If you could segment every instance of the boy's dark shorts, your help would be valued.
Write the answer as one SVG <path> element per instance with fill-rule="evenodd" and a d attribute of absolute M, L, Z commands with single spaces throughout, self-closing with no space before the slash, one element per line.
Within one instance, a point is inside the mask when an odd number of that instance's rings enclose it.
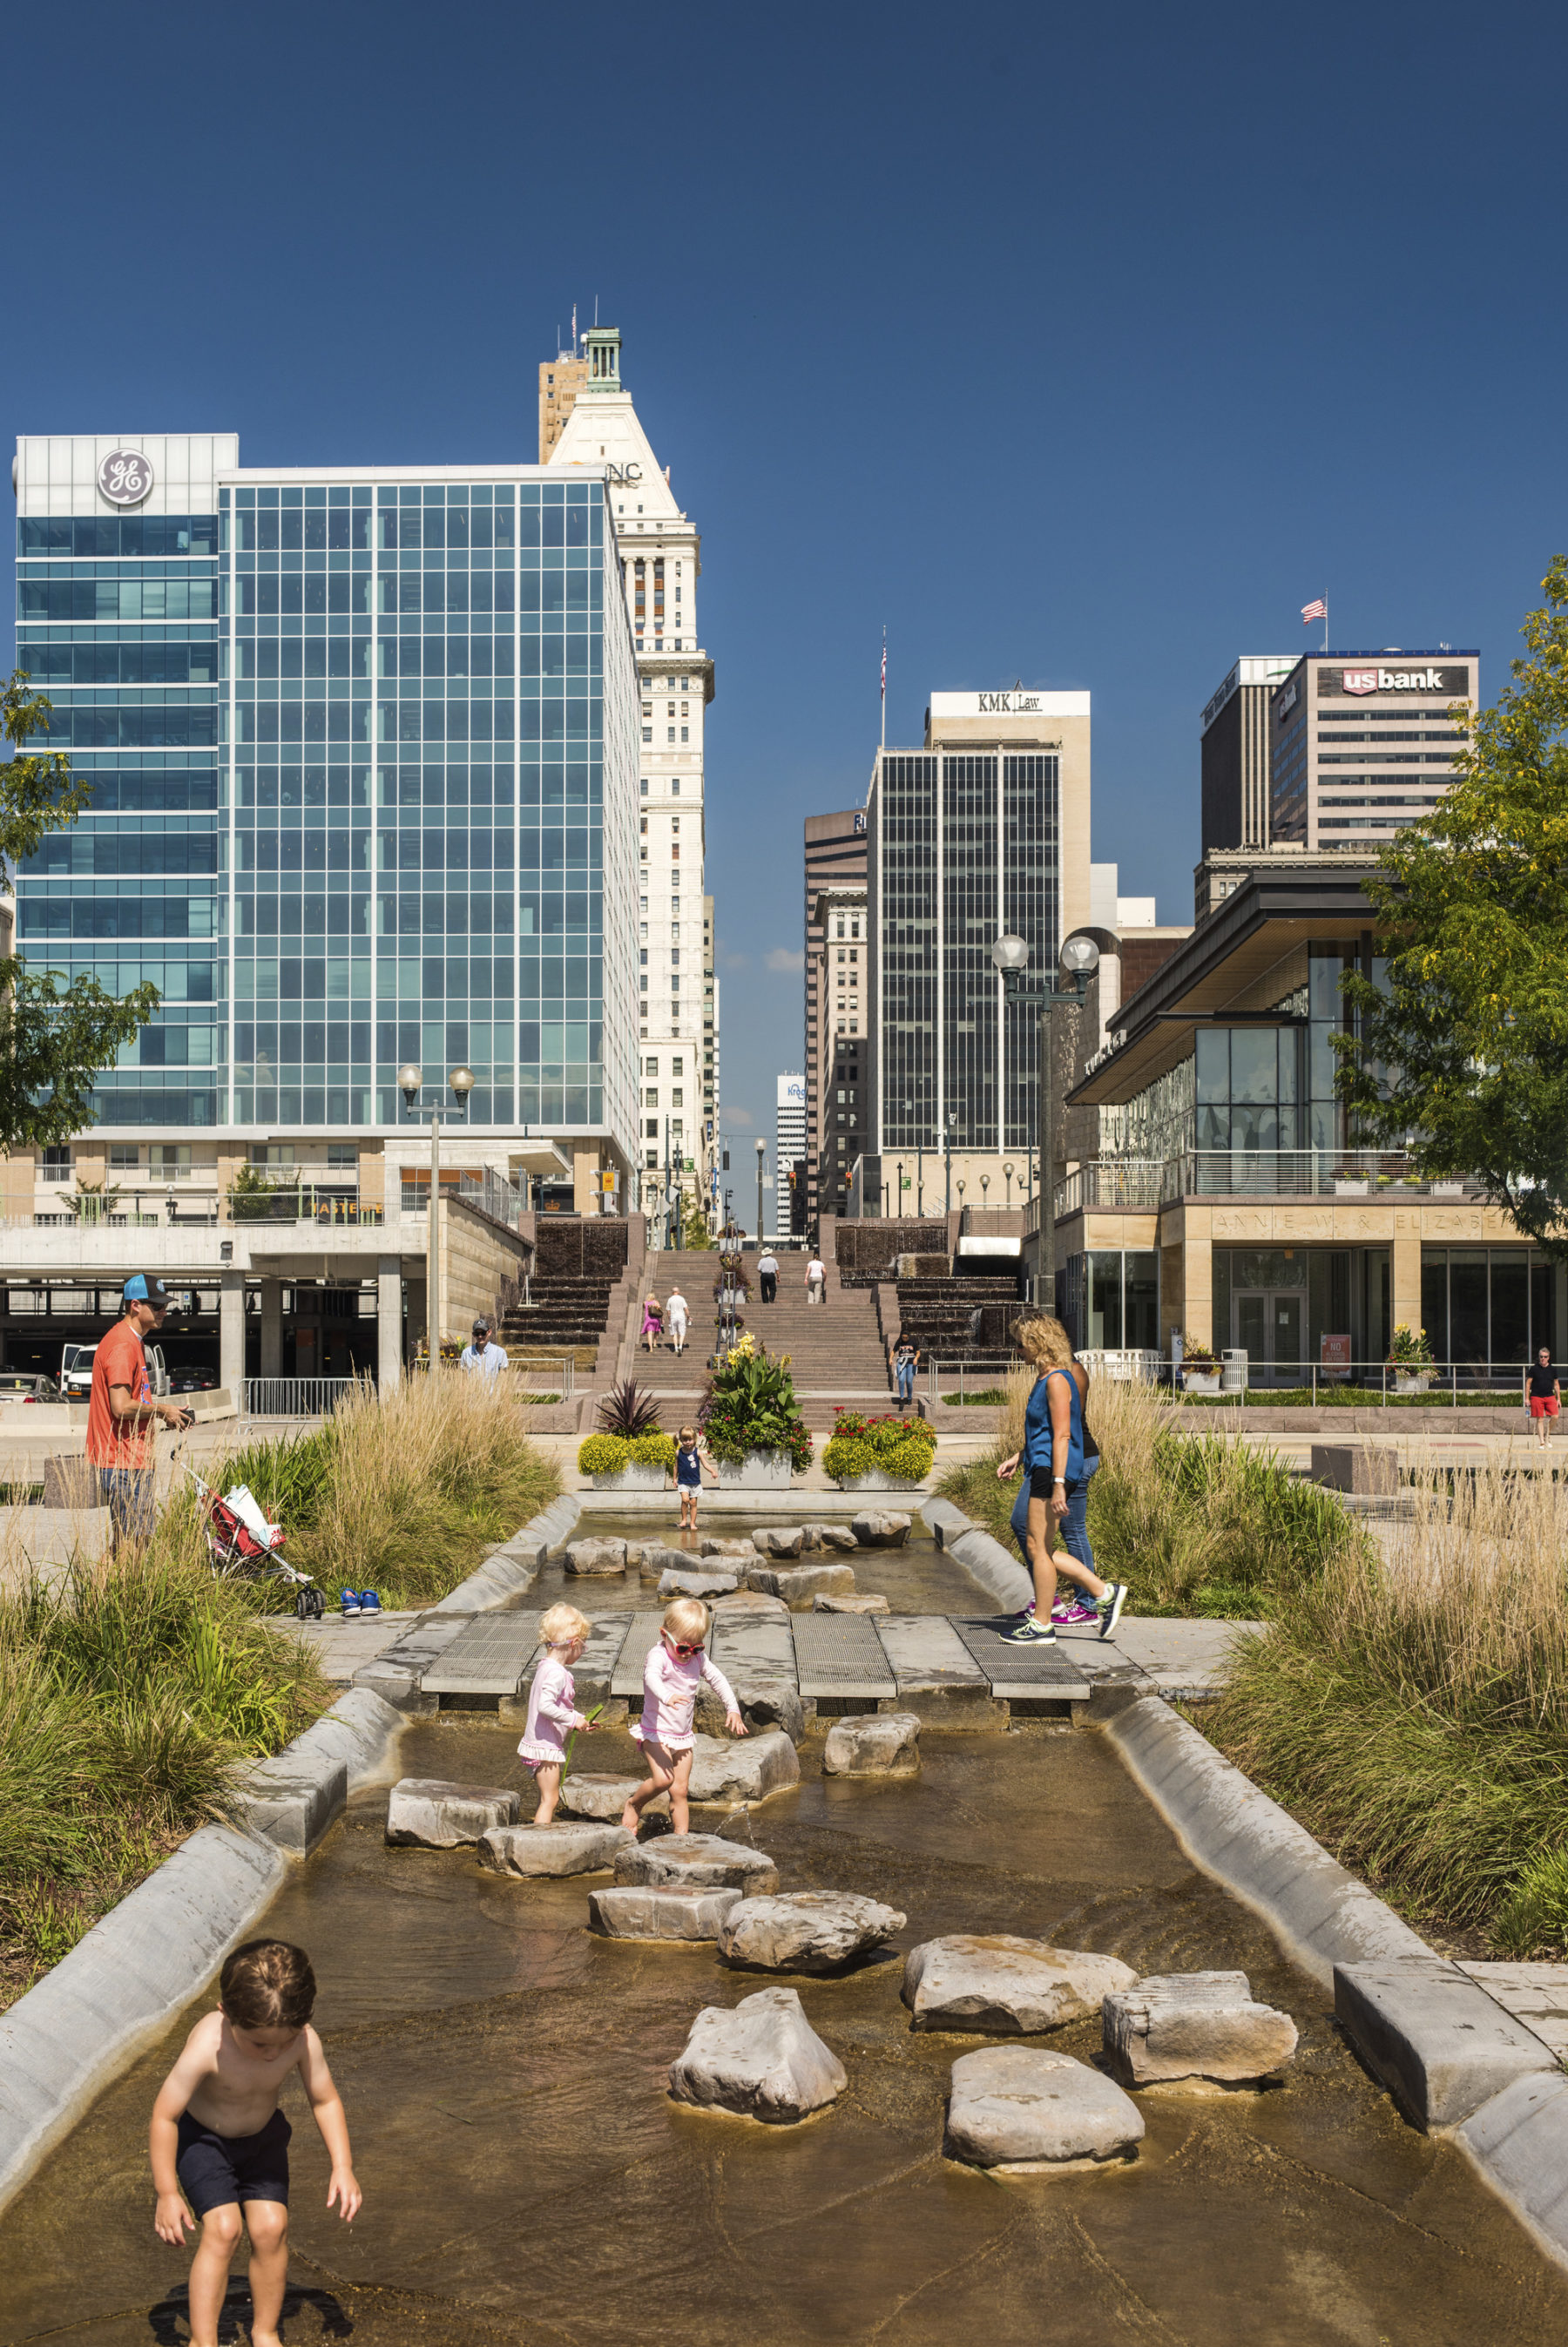
<path fill-rule="evenodd" d="M 292 2129 L 282 2110 L 277 2109 L 261 2131 L 244 2137 L 224 2137 L 185 2113 L 178 2122 L 177 2175 L 183 2192 L 198 2219 L 217 2207 L 255 2200 L 289 2203 L 288 2147 Z"/>

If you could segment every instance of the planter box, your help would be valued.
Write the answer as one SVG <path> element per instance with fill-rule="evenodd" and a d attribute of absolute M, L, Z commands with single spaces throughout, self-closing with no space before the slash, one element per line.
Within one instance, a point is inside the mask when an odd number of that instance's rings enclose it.
<path fill-rule="evenodd" d="M 1435 1199 L 1461 1199 L 1465 1194 L 1463 1181 L 1440 1182 L 1433 1181 L 1429 1186 L 1429 1194 Z"/>
<path fill-rule="evenodd" d="M 1184 1389 L 1194 1393 L 1216 1394 L 1220 1391 L 1222 1371 L 1218 1368 L 1204 1371 L 1189 1368 L 1184 1364 L 1182 1374 Z"/>
<path fill-rule="evenodd" d="M 1369 1194 L 1369 1181 L 1366 1179 L 1354 1180 L 1336 1179 L 1334 1183 L 1335 1194 L 1341 1196 L 1366 1196 Z"/>
<path fill-rule="evenodd" d="M 749 1451 L 742 1462 L 716 1461 L 720 1488 L 741 1489 L 789 1489 L 793 1470 L 790 1453 L 784 1450 Z"/>
<path fill-rule="evenodd" d="M 894 1477 L 878 1469 L 856 1476 L 835 1479 L 841 1491 L 847 1492 L 873 1492 L 918 1494 L 923 1491 L 924 1483 Z"/>
<path fill-rule="evenodd" d="M 666 1471 L 659 1467 L 632 1461 L 614 1473 L 594 1473 L 591 1485 L 597 1492 L 664 1491 L 667 1483 Z"/>
<path fill-rule="evenodd" d="M 1392 1373 L 1393 1391 L 1399 1395 L 1418 1395 L 1425 1392 L 1435 1376 L 1435 1371 L 1396 1371 Z"/>

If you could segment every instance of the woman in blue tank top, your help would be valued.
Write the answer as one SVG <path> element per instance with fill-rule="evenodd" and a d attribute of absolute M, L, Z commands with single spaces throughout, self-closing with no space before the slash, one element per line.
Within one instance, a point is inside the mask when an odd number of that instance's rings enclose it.
<path fill-rule="evenodd" d="M 1034 1583 L 1035 1595 L 1007 1635 L 1019 1644 L 1055 1643 L 1051 1615 L 1059 1573 L 1085 1589 L 1098 1615 L 1101 1638 L 1109 1637 L 1119 1621 L 1129 1591 L 1123 1583 L 1105 1583 L 1060 1544 L 1063 1523 L 1081 1506 L 1087 1486 L 1081 1396 L 1072 1370 L 1072 1348 L 1064 1327 L 1053 1317 L 1041 1315 L 1019 1326 L 1014 1341 L 1039 1372 L 1026 1409 L 1023 1448 L 998 1466 L 999 1480 L 1009 1481 L 1021 1463 L 1025 1471 L 1011 1524 Z"/>

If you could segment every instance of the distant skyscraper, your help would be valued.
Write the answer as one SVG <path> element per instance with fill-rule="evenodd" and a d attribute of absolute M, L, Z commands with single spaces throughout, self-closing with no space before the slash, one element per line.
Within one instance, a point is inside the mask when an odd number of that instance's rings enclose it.
<path fill-rule="evenodd" d="M 1201 722 L 1201 819 L 1203 849 L 1266 849 L 1270 843 L 1268 705 L 1270 692 L 1295 666 L 1292 655 L 1241 657 L 1205 706 Z"/>
<path fill-rule="evenodd" d="M 1268 716 L 1272 845 L 1301 846 L 1310 853 L 1342 850 L 1364 855 L 1436 807 L 1451 783 L 1451 759 L 1468 738 L 1448 718 L 1450 703 L 1479 702 L 1479 653 L 1441 647 L 1435 651 L 1317 653 L 1303 657 L 1271 693 Z"/>
<path fill-rule="evenodd" d="M 637 907 L 642 1162 L 650 1194 L 662 1180 L 664 1119 L 669 1118 L 672 1157 L 682 1168 L 684 1192 L 712 1211 L 716 1204 L 717 1068 L 716 988 L 709 1000 L 713 940 L 704 892 L 704 711 L 714 692 L 712 661 L 700 650 L 694 605 L 702 543 L 693 524 L 678 507 L 620 375 L 620 330 L 594 327 L 584 335 L 583 375 L 549 456 L 549 474 L 569 477 L 576 467 L 606 477 L 641 682 L 640 866 Z"/>
<path fill-rule="evenodd" d="M 777 1077 L 774 1226 L 772 1235 L 782 1239 L 790 1234 L 792 1226 L 791 1202 L 794 1193 L 790 1175 L 803 1172 L 806 1149 L 806 1090 L 804 1073 L 790 1071 Z"/>
<path fill-rule="evenodd" d="M 869 954 L 866 927 L 866 812 L 861 807 L 807 818 L 804 826 L 804 981 L 807 1196 L 808 1226 L 815 1228 L 819 1212 L 842 1213 L 848 1170 L 864 1143 L 862 1122 L 842 1132 L 827 1119 L 828 1095 L 841 1089 L 850 1094 L 863 1116 L 867 1096 L 863 1085 L 862 1060 L 867 1053 Z M 852 988 L 831 981 L 848 978 L 852 969 L 857 983 Z M 832 937 L 834 929 L 851 929 L 853 934 Z"/>
<path fill-rule="evenodd" d="M 569 352 L 560 352 L 555 360 L 541 363 L 539 372 L 538 431 L 538 462 L 548 465 L 579 395 L 588 379 L 588 361 Z"/>

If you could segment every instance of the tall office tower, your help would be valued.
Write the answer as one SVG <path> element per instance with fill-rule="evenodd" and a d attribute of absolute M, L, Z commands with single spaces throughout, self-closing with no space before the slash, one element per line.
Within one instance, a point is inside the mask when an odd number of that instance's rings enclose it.
<path fill-rule="evenodd" d="M 570 351 L 560 351 L 554 361 L 540 362 L 538 400 L 538 461 L 541 466 L 548 463 L 579 395 L 587 381 L 589 371 L 587 357 L 579 357 Z"/>
<path fill-rule="evenodd" d="M 702 543 L 694 526 L 678 507 L 620 375 L 620 330 L 595 327 L 584 336 L 586 376 L 549 460 L 552 474 L 580 466 L 605 475 L 641 685 L 641 865 L 637 907 L 644 1194 L 651 1209 L 662 1195 L 666 1117 L 684 1194 L 711 1211 L 715 1192 L 717 1024 L 706 1000 L 703 874 L 705 848 L 703 723 L 714 690 L 713 663 L 699 648 L 695 600 Z"/>
<path fill-rule="evenodd" d="M 776 1102 L 773 1237 L 783 1240 L 791 1235 L 794 1220 L 792 1210 L 797 1184 L 803 1174 L 806 1145 L 806 1099 L 804 1077 L 799 1071 L 779 1073 L 776 1081 Z"/>
<path fill-rule="evenodd" d="M 1027 1179 L 1027 1162 L 1038 1138 L 1038 1008 L 1026 1000 L 1008 1001 L 989 949 L 1002 932 L 1021 936 L 1030 948 L 1027 979 L 1054 979 L 1061 938 L 1090 920 L 1091 695 L 1017 692 L 932 694 L 922 749 L 878 752 L 867 802 L 873 1090 L 870 1153 L 880 1156 L 884 1182 L 900 1161 L 933 1200 L 933 1153 L 943 1158 L 940 1194 L 956 1206 L 999 1204 Z"/>
<path fill-rule="evenodd" d="M 1271 838 L 1269 773 L 1268 705 L 1271 691 L 1296 665 L 1292 656 L 1242 656 L 1204 708 L 1201 723 L 1201 821 L 1204 855 L 1214 849 L 1267 849 Z"/>
<path fill-rule="evenodd" d="M 807 1226 L 815 1231 L 819 1212 L 843 1212 L 846 1170 L 859 1149 L 847 1155 L 836 1145 L 841 1136 L 826 1112 L 829 1093 L 841 1090 L 863 1102 L 861 1059 L 868 1030 L 866 989 L 858 988 L 851 1009 L 847 986 L 835 990 L 831 982 L 839 967 L 830 957 L 839 942 L 830 933 L 842 921 L 856 924 L 856 936 L 843 939 L 845 950 L 856 947 L 857 977 L 865 973 L 867 942 L 864 935 L 867 834 L 866 808 L 861 807 L 804 819 L 804 1000 L 806 1106 Z"/>
<path fill-rule="evenodd" d="M 1268 717 L 1272 845 L 1317 852 L 1345 851 L 1365 856 L 1397 830 L 1422 818 L 1438 805 L 1452 780 L 1452 759 L 1469 740 L 1468 723 L 1450 719 L 1450 704 L 1479 705 L 1479 652 L 1444 647 L 1426 651 L 1383 651 L 1307 655 L 1271 694 Z"/>
<path fill-rule="evenodd" d="M 448 1163 L 544 1175 L 537 1203 L 599 1211 L 601 1173 L 637 1163 L 637 679 L 602 473 L 574 478 L 520 466 L 241 469 L 234 436 L 179 435 L 132 440 L 25 437 L 18 442 L 18 660 L 55 703 L 50 734 L 95 793 L 85 820 L 46 842 L 18 876 L 20 948 L 33 960 L 94 973 L 118 994 L 149 978 L 164 997 L 158 1018 L 95 1088 L 96 1129 L 73 1150 L 77 1166 L 128 1188 L 174 1174 L 217 1207 L 247 1157 L 396 1210 L 398 1182 L 428 1163 L 423 1127 L 406 1122 L 395 1071 L 413 1060 L 436 1088 L 460 1061 L 476 1074 L 467 1122 L 448 1133 Z"/>

